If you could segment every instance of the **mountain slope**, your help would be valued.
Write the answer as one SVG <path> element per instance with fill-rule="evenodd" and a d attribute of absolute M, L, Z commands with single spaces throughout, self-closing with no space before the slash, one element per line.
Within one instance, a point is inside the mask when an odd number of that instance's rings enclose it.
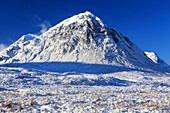
<path fill-rule="evenodd" d="M 100 19 L 89 12 L 84 12 L 86 13 L 81 13 L 65 20 L 61 22 L 55 26 L 51 28 L 46 32 L 39 36 L 29 35 L 31 40 L 26 40 L 20 39 L 5 50 L 0 53 L 0 64 L 7 63 L 14 63 L 35 62 L 79 62 L 95 64 L 107 64 L 112 65 L 129 67 L 138 68 L 159 68 L 159 66 L 154 63 L 147 57 L 143 51 L 134 44 L 126 37 L 122 35 L 117 31 L 103 24 L 103 23 Z"/>

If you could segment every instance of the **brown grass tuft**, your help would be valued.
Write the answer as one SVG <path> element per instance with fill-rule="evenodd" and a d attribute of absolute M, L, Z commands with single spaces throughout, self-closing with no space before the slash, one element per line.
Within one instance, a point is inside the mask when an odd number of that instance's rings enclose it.
<path fill-rule="evenodd" d="M 30 107 L 31 106 L 34 105 L 34 100 L 32 98 L 29 102 Z"/>

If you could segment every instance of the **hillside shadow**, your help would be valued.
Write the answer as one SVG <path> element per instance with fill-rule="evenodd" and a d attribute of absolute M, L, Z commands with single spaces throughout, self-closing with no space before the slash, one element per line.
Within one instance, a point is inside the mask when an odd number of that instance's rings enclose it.
<path fill-rule="evenodd" d="M 109 65 L 105 64 L 89 64 L 85 63 L 69 62 L 31 62 L 27 63 L 16 63 L 6 64 L 0 65 L 0 67 L 20 67 L 26 69 L 36 69 L 45 71 L 61 73 L 73 72 L 76 73 L 93 74 L 107 74 L 116 72 L 131 71 L 137 71 L 148 72 L 150 71 L 145 71 L 137 69 L 130 68 L 118 66 Z"/>

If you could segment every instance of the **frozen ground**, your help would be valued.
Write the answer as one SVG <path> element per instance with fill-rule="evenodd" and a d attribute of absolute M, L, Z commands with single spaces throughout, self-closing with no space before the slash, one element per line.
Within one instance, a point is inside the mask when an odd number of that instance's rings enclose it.
<path fill-rule="evenodd" d="M 114 67 L 108 65 L 86 64 L 76 63 L 78 64 L 68 63 L 62 63 L 66 65 L 64 65 L 60 62 L 58 68 L 56 64 L 43 64 L 39 65 L 35 64 L 24 64 L 2 65 L 0 67 L 0 111 L 3 112 L 19 112 L 19 111 L 27 113 L 28 112 L 70 112 L 76 112 L 94 113 L 92 112 L 102 113 L 133 112 L 131 113 L 142 112 L 166 113 L 170 112 L 170 74 L 166 73 L 156 72 L 152 71 L 148 71 L 132 70 L 128 68 Z M 76 64 L 79 68 L 75 68 Z"/>

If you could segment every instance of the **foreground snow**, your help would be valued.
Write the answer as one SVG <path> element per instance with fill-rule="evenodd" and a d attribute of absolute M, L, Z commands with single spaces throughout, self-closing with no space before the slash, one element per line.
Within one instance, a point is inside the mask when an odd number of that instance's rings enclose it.
<path fill-rule="evenodd" d="M 11 67 L 1 66 L 0 69 L 0 108 L 1 112 L 41 112 L 94 112 L 102 112 L 106 113 L 109 112 L 113 113 L 120 112 L 159 112 L 168 113 L 170 110 L 169 105 L 170 107 L 170 78 L 168 73 L 160 73 L 152 71 L 144 72 L 146 71 L 135 70 L 123 69 L 119 67 L 113 67 L 116 72 L 112 71 L 108 71 L 110 69 L 105 67 L 100 68 L 100 70 L 105 69 L 107 70 L 107 72 L 97 70 L 96 72 L 93 68 L 90 68 L 89 71 L 77 70 L 72 71 L 61 69 L 65 67 L 60 67 L 60 73 L 58 69 L 52 71 L 42 70 L 40 66 L 39 69 L 40 70 L 34 69 L 28 63 L 27 66 L 21 65 Z M 84 66 L 85 70 L 89 66 Z"/>

